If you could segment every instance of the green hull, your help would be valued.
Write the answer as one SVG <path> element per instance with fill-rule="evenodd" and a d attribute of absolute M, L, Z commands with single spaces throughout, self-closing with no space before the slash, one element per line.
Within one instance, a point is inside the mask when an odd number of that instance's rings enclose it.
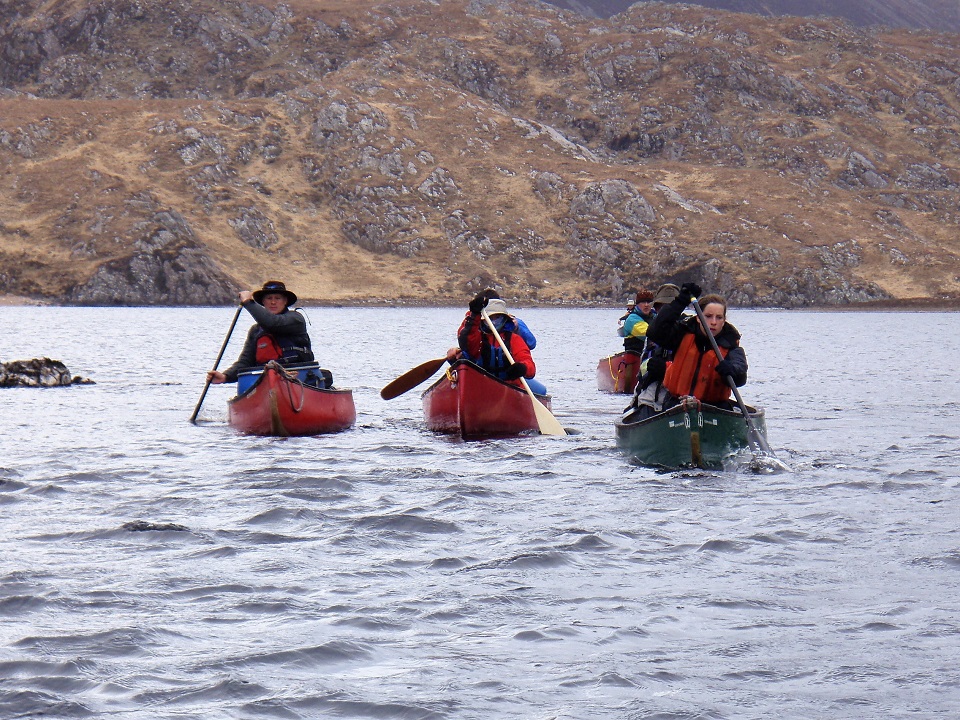
<path fill-rule="evenodd" d="M 748 426 L 739 410 L 731 411 L 685 399 L 681 404 L 646 419 L 631 422 L 629 415 L 616 423 L 617 446 L 629 454 L 640 464 L 669 468 L 696 467 L 707 469 L 722 469 L 726 461 L 743 449 L 749 447 Z M 766 439 L 766 428 L 763 409 L 748 408 L 754 428 Z"/>

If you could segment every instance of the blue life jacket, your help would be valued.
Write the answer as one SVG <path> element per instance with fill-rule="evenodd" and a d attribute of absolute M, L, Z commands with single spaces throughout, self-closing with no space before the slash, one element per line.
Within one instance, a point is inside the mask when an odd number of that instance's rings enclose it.
<path fill-rule="evenodd" d="M 505 379 L 505 372 L 510 363 L 501 347 L 496 345 L 492 341 L 492 336 L 482 331 L 481 336 L 481 355 L 479 365 L 500 379 Z M 499 331 L 504 344 L 509 348 L 513 332 L 505 327 Z"/>

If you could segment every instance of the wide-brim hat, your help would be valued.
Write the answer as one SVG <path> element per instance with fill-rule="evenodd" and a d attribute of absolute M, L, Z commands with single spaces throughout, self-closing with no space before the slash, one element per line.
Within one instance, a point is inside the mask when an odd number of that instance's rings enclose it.
<path fill-rule="evenodd" d="M 659 287 L 652 301 L 655 304 L 661 303 L 666 304 L 671 302 L 679 295 L 680 291 L 679 287 L 676 284 L 668 283 Z"/>
<path fill-rule="evenodd" d="M 296 294 L 286 289 L 284 283 L 279 281 L 267 281 L 260 290 L 253 292 L 253 298 L 257 303 L 261 304 L 265 295 L 270 294 L 283 294 L 286 298 L 288 307 L 294 305 L 298 299 Z"/>
<path fill-rule="evenodd" d="M 494 298 L 489 300 L 485 308 L 488 315 L 491 316 L 499 314 L 509 315 L 506 304 L 502 299 Z"/>

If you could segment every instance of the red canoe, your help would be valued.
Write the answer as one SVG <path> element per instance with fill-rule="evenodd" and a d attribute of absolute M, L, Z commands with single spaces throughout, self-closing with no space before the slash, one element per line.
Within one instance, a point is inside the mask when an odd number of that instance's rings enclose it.
<path fill-rule="evenodd" d="M 444 375 L 421 395 L 427 428 L 433 431 L 460 435 L 464 438 L 507 436 L 539 431 L 539 424 L 529 396 L 524 389 L 498 379 L 472 363 L 460 359 L 451 366 Z M 550 396 L 537 395 L 538 400 L 549 410 L 551 406 Z"/>
<path fill-rule="evenodd" d="M 625 351 L 599 360 L 597 371 L 597 377 L 598 389 L 603 392 L 614 393 L 632 394 L 636 385 L 641 361 L 640 356 L 634 353 Z"/>
<path fill-rule="evenodd" d="M 271 360 L 253 384 L 228 403 L 228 422 L 235 429 L 246 434 L 269 436 L 303 436 L 337 432 L 350 428 L 356 421 L 356 411 L 351 389 L 321 389 L 305 384 L 300 376 L 306 371 L 286 369 Z"/>

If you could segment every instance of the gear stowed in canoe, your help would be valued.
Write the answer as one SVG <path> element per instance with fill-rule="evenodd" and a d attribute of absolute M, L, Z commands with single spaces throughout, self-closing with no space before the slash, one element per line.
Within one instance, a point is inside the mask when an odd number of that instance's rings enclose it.
<path fill-rule="evenodd" d="M 299 436 L 339 432 L 352 427 L 356 420 L 356 410 L 351 390 L 315 387 L 313 378 L 322 378 L 318 364 L 304 364 L 285 367 L 275 361 L 270 361 L 263 367 L 240 373 L 238 380 L 238 395 L 228 402 L 228 422 L 234 429 L 247 434 L 273 436 Z"/>
<path fill-rule="evenodd" d="M 460 435 L 465 438 L 475 438 L 518 435 L 538 432 L 540 428 L 536 412 L 526 391 L 515 384 L 501 380 L 469 361 L 459 359 L 449 367 L 444 375 L 421 394 L 427 428 L 433 431 Z M 536 399 L 549 410 L 551 406 L 550 395 L 535 395 Z"/>
<path fill-rule="evenodd" d="M 734 456 L 751 446 L 750 428 L 739 408 L 728 410 L 703 403 L 690 396 L 681 399 L 680 403 L 661 412 L 646 416 L 642 408 L 630 410 L 615 424 L 617 445 L 640 464 L 673 469 L 684 467 L 697 467 L 707 469 L 720 469 Z M 766 428 L 763 409 L 746 406 L 754 430 L 766 437 Z"/>
<path fill-rule="evenodd" d="M 597 368 L 597 378 L 598 390 L 602 392 L 624 394 L 629 394 L 633 392 L 638 379 L 641 361 L 639 354 L 629 351 L 623 351 L 616 354 L 600 359 Z"/>

